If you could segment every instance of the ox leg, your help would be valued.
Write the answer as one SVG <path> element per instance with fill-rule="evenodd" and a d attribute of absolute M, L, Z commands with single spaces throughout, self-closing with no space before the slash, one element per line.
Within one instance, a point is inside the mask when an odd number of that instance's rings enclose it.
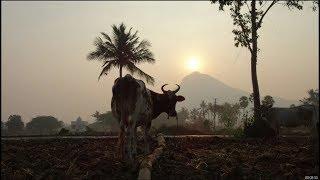
<path fill-rule="evenodd" d="M 278 121 L 276 124 L 276 138 L 277 136 L 276 140 L 279 141 L 280 139 L 280 125 Z"/>
<path fill-rule="evenodd" d="M 124 147 L 125 143 L 124 134 L 125 128 L 123 122 L 120 121 L 120 130 L 118 138 L 118 147 L 119 147 L 118 151 L 119 149 L 118 154 L 120 159 L 121 159 L 122 161 L 125 156 L 125 151 Z"/>
<path fill-rule="evenodd" d="M 137 127 L 134 126 L 133 131 L 133 140 L 132 138 L 133 143 L 132 144 L 133 148 L 132 153 L 133 153 L 133 157 L 135 158 L 137 154 L 137 136 L 136 131 L 137 133 Z"/>
<path fill-rule="evenodd" d="M 145 126 L 144 127 L 144 136 L 145 148 L 144 152 L 145 150 L 145 154 L 148 154 L 150 151 L 150 145 L 149 145 L 151 142 L 151 138 L 149 134 L 149 132 L 151 124 L 150 123 Z"/>
<path fill-rule="evenodd" d="M 132 145 L 133 131 L 132 124 L 131 124 L 127 127 L 126 136 L 127 139 L 126 144 L 127 145 L 126 148 L 127 158 L 129 162 L 129 163 L 131 166 L 133 162 L 132 149 Z"/>
<path fill-rule="evenodd" d="M 137 152 L 136 148 L 137 146 L 136 129 L 137 131 L 136 122 L 138 118 L 139 117 L 135 114 L 131 115 L 133 116 L 129 116 L 129 120 L 130 124 L 129 129 L 130 127 L 130 133 L 131 133 L 129 137 L 130 137 L 130 145 L 131 143 L 130 151 L 132 159 L 135 160 L 135 159 Z"/>

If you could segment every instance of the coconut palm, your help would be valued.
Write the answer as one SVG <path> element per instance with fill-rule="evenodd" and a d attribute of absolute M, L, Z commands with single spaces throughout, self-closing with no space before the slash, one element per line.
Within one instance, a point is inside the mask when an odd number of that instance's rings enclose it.
<path fill-rule="evenodd" d="M 119 68 L 119 77 L 122 77 L 122 68 L 126 68 L 131 74 L 138 73 L 141 77 L 145 78 L 148 83 L 153 84 L 154 82 L 154 78 L 144 72 L 135 65 L 143 62 L 154 63 L 155 61 L 153 54 L 149 49 L 151 45 L 149 41 L 145 40 L 140 41 L 137 35 L 138 31 L 132 34 L 132 28 L 129 29 L 129 31 L 126 31 L 126 26 L 122 23 L 117 27 L 116 25 L 112 25 L 113 34 L 112 38 L 107 34 L 101 31 L 101 34 L 105 40 L 99 37 L 98 36 L 94 42 L 96 49 L 88 54 L 87 59 L 90 60 L 96 60 L 103 61 L 102 70 L 99 76 L 99 80 L 103 74 L 107 75 L 108 72 L 114 67 Z"/>

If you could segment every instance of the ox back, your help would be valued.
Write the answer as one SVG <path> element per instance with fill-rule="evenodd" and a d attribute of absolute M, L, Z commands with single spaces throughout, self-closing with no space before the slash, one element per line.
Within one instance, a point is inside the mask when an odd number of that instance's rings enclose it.
<path fill-rule="evenodd" d="M 149 91 L 145 86 L 144 82 L 136 79 L 129 75 L 124 76 L 124 77 L 116 79 L 112 91 L 113 95 L 111 103 L 113 116 L 114 115 L 119 121 L 123 121 L 126 126 L 129 120 L 130 122 L 130 117 L 135 114 L 137 119 L 141 119 L 137 116 L 148 116 L 148 112 L 152 112 L 150 111 L 151 105 L 151 100 L 148 95 Z M 139 122 L 134 122 L 137 123 Z"/>

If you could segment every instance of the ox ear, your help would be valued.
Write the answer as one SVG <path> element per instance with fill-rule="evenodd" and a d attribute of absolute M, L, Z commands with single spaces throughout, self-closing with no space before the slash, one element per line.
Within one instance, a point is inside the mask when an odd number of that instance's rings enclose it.
<path fill-rule="evenodd" d="M 184 101 L 186 99 L 182 96 L 180 95 L 176 97 L 176 100 L 180 102 L 180 101 Z"/>

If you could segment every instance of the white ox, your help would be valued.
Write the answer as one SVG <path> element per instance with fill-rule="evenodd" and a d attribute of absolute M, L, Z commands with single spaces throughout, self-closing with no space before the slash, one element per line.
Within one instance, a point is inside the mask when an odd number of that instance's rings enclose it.
<path fill-rule="evenodd" d="M 151 126 L 151 121 L 164 112 L 168 114 L 168 117 L 173 116 L 177 117 L 177 113 L 175 109 L 176 103 L 185 99 L 183 96 L 177 96 L 176 94 L 180 88 L 179 84 L 177 89 L 173 91 L 163 89 L 166 84 L 161 87 L 163 94 L 156 93 L 146 88 L 146 87 L 143 81 L 134 78 L 128 74 L 126 76 L 115 80 L 112 90 L 113 95 L 111 103 L 113 116 L 118 119 L 120 125 L 119 140 L 119 152 L 121 160 L 124 157 L 132 163 L 137 153 L 136 148 L 137 141 L 136 134 L 137 127 L 141 126 L 144 131 L 145 148 L 145 152 L 149 152 L 149 145 L 150 139 L 149 130 Z M 126 148 L 123 148 L 124 144 Z"/>

